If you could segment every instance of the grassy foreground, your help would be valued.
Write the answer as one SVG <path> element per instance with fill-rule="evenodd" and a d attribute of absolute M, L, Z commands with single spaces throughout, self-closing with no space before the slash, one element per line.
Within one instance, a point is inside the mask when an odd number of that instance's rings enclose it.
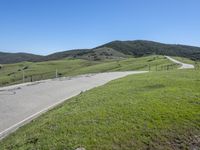
<path fill-rule="evenodd" d="M 63 76 L 71 76 L 90 73 L 94 73 L 112 71 L 138 70 L 149 70 L 149 65 L 151 70 L 155 70 L 157 67 L 157 70 L 162 70 L 166 69 L 167 66 L 170 66 L 169 69 L 176 68 L 176 65 L 173 65 L 173 63 L 166 59 L 162 56 L 146 56 L 148 57 L 134 58 L 115 60 L 95 61 L 91 61 L 80 59 L 65 59 L 56 61 L 38 62 L 40 63 L 25 62 L 13 64 L 3 65 L 0 69 L 0 86 L 3 86 L 11 84 L 22 83 L 23 72 L 24 70 L 25 80 L 27 82 L 51 78 L 55 78 L 56 70 L 58 71 L 58 75 Z"/>
<path fill-rule="evenodd" d="M 16 132 L 0 142 L 0 149 L 39 149 L 44 150 L 49 149 L 64 150 L 73 150 L 79 147 L 83 147 L 87 150 L 109 150 L 113 149 L 115 150 L 151 149 L 153 150 L 158 149 L 162 150 L 173 149 L 198 149 L 200 145 L 200 72 L 193 70 L 175 70 L 166 72 L 154 72 L 146 74 L 137 75 L 133 75 L 113 81 L 105 85 L 83 93 L 67 101 L 61 105 L 28 124 L 24 126 Z"/>

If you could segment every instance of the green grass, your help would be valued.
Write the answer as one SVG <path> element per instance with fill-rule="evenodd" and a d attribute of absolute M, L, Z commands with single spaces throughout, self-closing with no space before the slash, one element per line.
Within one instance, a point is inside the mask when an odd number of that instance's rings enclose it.
<path fill-rule="evenodd" d="M 196 69 L 200 69 L 200 61 L 194 61 L 188 58 L 180 57 L 172 57 L 175 59 L 184 63 L 193 64 L 194 65 Z"/>
<path fill-rule="evenodd" d="M 173 63 L 166 59 L 162 56 L 146 56 L 148 57 L 134 58 L 130 58 L 118 60 L 93 61 L 84 60 L 80 59 L 66 59 L 55 61 L 40 62 L 38 63 L 26 62 L 13 64 L 5 65 L 0 70 L 0 86 L 3 86 L 11 84 L 21 83 L 22 81 L 22 71 L 24 67 L 24 69 L 26 80 L 25 78 L 26 83 L 31 81 L 31 75 L 33 81 L 45 79 L 54 78 L 55 76 L 56 69 L 57 69 L 60 75 L 63 76 L 71 76 L 90 73 L 106 72 L 111 71 L 116 71 L 139 70 L 149 70 L 149 64 L 151 70 L 156 70 L 156 66 L 157 66 L 157 70 L 161 70 L 166 69 L 166 65 L 171 65 L 170 69 L 178 67 L 175 65 L 173 65 Z"/>
<path fill-rule="evenodd" d="M 192 64 L 196 63 L 192 60 L 187 58 L 181 57 L 171 57 L 173 58 L 184 63 Z"/>
<path fill-rule="evenodd" d="M 171 71 L 152 72 L 145 74 L 137 75 L 133 75 L 113 81 L 105 85 L 83 93 L 69 100 L 35 120 L 21 128 L 0 142 L 0 149 L 18 149 L 22 150 L 27 149 L 62 149 L 73 150 L 79 147 L 83 147 L 87 150 L 92 150 L 96 149 L 100 150 L 143 149 L 158 149 L 162 150 L 173 149 L 198 149 L 200 146 L 199 139 L 200 141 L 200 72 L 193 70 L 175 70 Z"/>
<path fill-rule="evenodd" d="M 46 79 L 55 77 L 55 75 L 56 69 L 64 71 L 69 72 L 73 71 L 74 68 L 79 69 L 86 66 L 93 65 L 97 64 L 99 62 L 90 62 L 85 60 L 73 59 L 63 59 L 65 60 L 53 61 L 41 62 L 37 63 L 29 62 L 25 62 L 13 64 L 4 65 L 2 69 L 0 71 L 0 84 L 2 85 L 6 85 L 6 84 L 22 82 L 22 70 L 24 67 L 28 67 L 28 68 L 24 70 L 25 74 L 25 76 L 27 76 L 27 81 L 30 81 L 30 77 L 29 79 L 28 77 L 33 76 L 33 80 L 35 80 Z"/>

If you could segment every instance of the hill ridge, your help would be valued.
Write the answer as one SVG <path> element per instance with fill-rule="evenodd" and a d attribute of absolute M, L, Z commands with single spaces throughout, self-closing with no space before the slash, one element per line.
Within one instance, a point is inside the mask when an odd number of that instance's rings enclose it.
<path fill-rule="evenodd" d="M 55 60 L 66 58 L 77 58 L 93 60 L 109 59 L 113 59 L 121 57 L 127 57 L 131 55 L 131 56 L 138 57 L 155 54 L 159 55 L 163 55 L 176 56 L 189 58 L 193 60 L 200 60 L 200 47 L 192 46 L 177 44 L 167 44 L 153 41 L 143 40 L 136 40 L 132 41 L 130 40 L 124 41 L 116 40 L 96 47 L 91 49 L 77 49 L 58 52 L 50 54 L 45 56 L 28 53 L 18 52 L 20 53 L 14 53 L 0 52 L 0 64 L 15 63 L 25 61 L 38 62 L 42 61 Z"/>

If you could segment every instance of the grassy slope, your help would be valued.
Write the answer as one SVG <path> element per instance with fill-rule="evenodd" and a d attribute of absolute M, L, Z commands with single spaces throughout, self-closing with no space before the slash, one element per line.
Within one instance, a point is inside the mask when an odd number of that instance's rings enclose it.
<path fill-rule="evenodd" d="M 164 66 L 172 64 L 173 63 L 169 61 L 162 56 L 147 56 L 149 57 L 134 58 L 124 59 L 122 60 L 92 61 L 77 59 L 65 59 L 57 61 L 51 61 L 36 63 L 27 62 L 14 64 L 5 65 L 1 70 L 0 68 L 0 86 L 5 85 L 22 82 L 22 73 L 21 69 L 26 66 L 29 67 L 25 70 L 25 74 L 28 78 L 27 77 L 26 81 L 30 81 L 30 76 L 34 75 L 33 76 L 33 80 L 37 80 L 51 78 L 55 77 L 55 70 L 58 69 L 58 72 L 62 74 L 64 76 L 69 76 L 82 74 L 93 73 L 102 72 L 113 71 L 134 70 L 148 70 L 148 66 L 150 63 L 151 69 L 151 70 L 155 70 L 155 66 L 158 65 L 158 69 L 160 70 L 162 66 Z M 10 76 L 8 75 L 11 74 Z"/>
<path fill-rule="evenodd" d="M 147 74 L 137 75 L 133 75 L 117 80 L 113 81 L 106 85 L 86 92 L 69 100 L 63 104 L 43 115 L 31 123 L 23 127 L 15 133 L 11 135 L 7 138 L 0 142 L 1 149 L 69 149 L 73 150 L 78 147 L 84 147 L 88 150 L 99 149 L 150 149 L 191 149 L 200 146 L 199 139 L 200 141 L 200 72 L 191 70 L 173 70 L 175 71 L 152 72 Z"/>
<path fill-rule="evenodd" d="M 182 57 L 173 57 L 173 58 L 182 62 L 195 65 L 196 68 L 200 69 L 200 61 L 194 61 L 190 59 Z"/>
<path fill-rule="evenodd" d="M 134 41 L 115 41 L 105 44 L 99 47 L 106 47 L 115 49 L 117 51 L 121 52 L 125 54 L 136 56 L 142 56 L 152 54 L 162 55 L 175 56 L 184 57 L 189 58 L 195 60 L 200 60 L 200 49 L 199 47 L 195 47 L 182 45 L 166 44 L 150 41 L 141 40 L 138 40 Z"/>
<path fill-rule="evenodd" d="M 187 58 L 181 57 L 171 57 L 173 58 L 184 63 L 193 64 L 194 64 L 196 63 L 192 60 Z"/>

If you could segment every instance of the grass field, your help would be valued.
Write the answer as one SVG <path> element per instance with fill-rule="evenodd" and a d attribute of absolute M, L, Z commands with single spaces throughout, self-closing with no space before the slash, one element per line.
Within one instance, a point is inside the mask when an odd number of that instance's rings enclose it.
<path fill-rule="evenodd" d="M 25 78 L 25 82 L 40 80 L 44 79 L 55 78 L 56 74 L 56 68 L 58 71 L 58 75 L 63 76 L 71 76 L 90 73 L 106 72 L 111 71 L 115 71 L 138 70 L 149 70 L 149 66 L 150 66 L 150 70 L 162 70 L 166 69 L 167 66 L 170 66 L 169 69 L 176 68 L 177 66 L 172 64 L 173 63 L 166 59 L 162 56 L 149 56 L 145 57 L 137 58 L 132 58 L 117 60 L 95 61 L 91 61 L 80 59 L 66 59 L 55 61 L 40 62 L 38 63 L 27 62 L 12 64 L 4 65 L 0 70 L 0 86 L 3 86 L 11 84 L 22 83 L 23 72 L 24 70 Z"/>
<path fill-rule="evenodd" d="M 140 75 L 133 75 L 113 81 L 105 85 L 83 93 L 67 101 L 61 105 L 28 124 L 23 127 L 0 142 L 0 149 L 21 149 L 39 149 L 43 150 L 48 149 L 60 149 L 73 150 L 79 147 L 83 147 L 87 150 L 92 150 L 96 149 L 100 150 L 143 149 L 161 150 L 176 149 L 193 149 L 197 150 L 200 146 L 200 71 L 194 70 L 172 70 L 168 71 L 152 72 Z"/>

